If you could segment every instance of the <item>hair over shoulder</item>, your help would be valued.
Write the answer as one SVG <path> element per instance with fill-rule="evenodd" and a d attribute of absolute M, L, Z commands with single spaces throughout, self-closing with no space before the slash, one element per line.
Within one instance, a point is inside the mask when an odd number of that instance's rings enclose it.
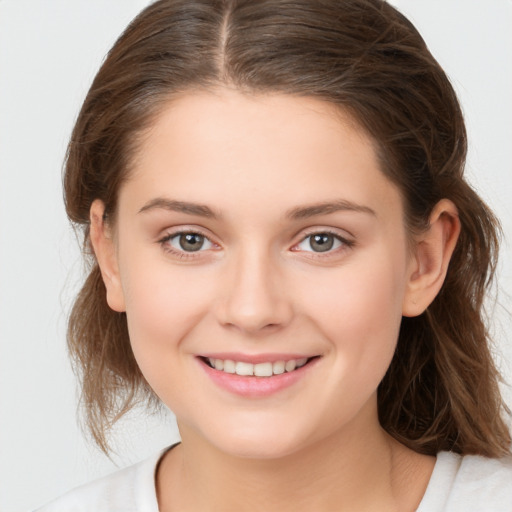
<path fill-rule="evenodd" d="M 114 312 L 107 306 L 105 289 L 89 240 L 89 210 L 94 199 L 103 200 L 107 222 L 115 223 L 117 196 L 146 131 L 164 105 L 183 92 L 228 87 L 249 93 L 278 93 L 314 97 L 332 103 L 354 118 L 373 140 L 383 173 L 400 188 L 404 200 L 407 226 L 412 233 L 424 230 L 435 203 L 444 198 L 451 199 L 458 209 L 462 229 L 442 290 L 429 308 L 419 317 L 403 318 L 396 353 L 378 391 L 380 424 L 395 438 L 416 451 L 431 455 L 443 450 L 497 457 L 509 451 L 511 439 L 503 414 L 506 409 L 498 388 L 499 376 L 491 356 L 490 341 L 483 314 L 483 301 L 494 275 L 499 242 L 499 225 L 492 213 L 463 178 L 467 140 L 461 108 L 449 80 L 412 24 L 384 0 L 160 0 L 150 5 L 135 18 L 113 46 L 90 87 L 71 136 L 65 168 L 64 185 L 67 214 L 82 235 L 90 272 L 77 298 L 69 319 L 68 346 L 82 382 L 82 399 L 86 420 L 94 439 L 105 452 L 109 449 L 106 434 L 114 422 L 137 403 L 157 404 L 157 400 L 139 370 L 131 349 L 125 314 Z"/>

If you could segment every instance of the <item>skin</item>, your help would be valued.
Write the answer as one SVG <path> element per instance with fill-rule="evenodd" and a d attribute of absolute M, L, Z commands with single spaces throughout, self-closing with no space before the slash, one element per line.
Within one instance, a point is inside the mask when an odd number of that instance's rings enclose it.
<path fill-rule="evenodd" d="M 248 96 L 232 90 L 188 93 L 166 105 L 146 136 L 130 177 L 121 188 L 115 227 L 103 224 L 103 204 L 96 200 L 91 207 L 91 239 L 106 283 L 108 304 L 116 311 L 126 311 L 132 347 L 142 373 L 160 398 L 176 415 L 183 443 L 163 457 L 155 482 L 161 511 L 227 510 L 326 511 L 415 510 L 425 490 L 435 459 L 414 453 L 390 438 L 378 424 L 376 390 L 393 356 L 402 315 L 420 315 L 440 290 L 460 227 L 454 205 L 445 199 L 434 208 L 429 229 L 415 240 L 413 251 L 406 231 L 400 191 L 382 174 L 371 141 L 352 119 L 320 100 L 279 95 Z M 247 355 L 294 354 L 317 358 L 293 385 L 264 397 L 239 396 L 222 389 L 211 380 L 198 357 L 215 352 Z M 198 233 L 207 239 L 200 251 L 188 252 L 180 247 L 180 232 Z M 330 251 L 316 253 L 310 235 L 325 233 L 334 244 Z M 310 208 L 329 203 L 331 208 Z"/>

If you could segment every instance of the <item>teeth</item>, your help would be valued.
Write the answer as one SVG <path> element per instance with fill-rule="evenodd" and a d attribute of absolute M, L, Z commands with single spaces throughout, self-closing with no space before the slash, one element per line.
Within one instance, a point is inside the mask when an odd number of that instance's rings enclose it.
<path fill-rule="evenodd" d="M 283 361 L 278 361 L 273 363 L 273 374 L 281 374 L 285 372 L 285 362 Z"/>
<path fill-rule="evenodd" d="M 254 375 L 256 376 L 263 377 L 267 377 L 272 376 L 273 372 L 273 367 L 272 363 L 268 362 L 269 363 L 263 363 L 255 364 L 254 367 Z"/>
<path fill-rule="evenodd" d="M 271 377 L 269 376 L 282 374 L 286 372 L 291 372 L 307 364 L 308 358 L 293 359 L 286 361 L 267 362 L 254 364 L 238 361 L 217 359 L 213 358 L 207 358 L 211 367 L 229 374 L 236 374 L 242 376 Z"/>
<path fill-rule="evenodd" d="M 234 361 L 230 360 L 225 360 L 224 362 L 224 366 L 223 370 L 224 372 L 234 374 L 236 371 L 236 365 Z"/>
<path fill-rule="evenodd" d="M 291 360 L 286 362 L 285 367 L 286 372 L 292 372 L 296 367 L 296 360 Z"/>
<path fill-rule="evenodd" d="M 254 365 L 250 363 L 241 362 L 237 362 L 235 366 L 235 372 L 237 375 L 246 376 L 250 376 L 254 374 Z"/>

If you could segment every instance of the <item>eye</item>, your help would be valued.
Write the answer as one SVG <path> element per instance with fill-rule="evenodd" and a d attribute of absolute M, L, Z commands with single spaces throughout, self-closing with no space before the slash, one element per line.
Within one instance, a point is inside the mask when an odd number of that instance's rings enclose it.
<path fill-rule="evenodd" d="M 343 245 L 351 246 L 352 244 L 338 236 L 328 232 L 321 232 L 317 233 L 314 233 L 307 236 L 296 246 L 298 249 L 303 251 L 320 253 L 327 252 L 337 249 Z"/>
<path fill-rule="evenodd" d="M 193 232 L 183 232 L 168 236 L 161 241 L 171 246 L 175 250 L 187 252 L 194 252 L 211 249 L 213 247 L 213 243 L 203 235 Z"/>

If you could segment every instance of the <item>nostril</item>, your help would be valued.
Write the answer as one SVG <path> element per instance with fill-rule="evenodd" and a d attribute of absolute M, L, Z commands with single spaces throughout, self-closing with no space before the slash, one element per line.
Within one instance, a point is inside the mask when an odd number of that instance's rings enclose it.
<path fill-rule="evenodd" d="M 238 268 L 225 282 L 224 289 L 216 304 L 216 312 L 219 322 L 224 326 L 238 329 L 242 332 L 254 334 L 258 332 L 270 333 L 288 324 L 292 316 L 292 306 L 289 295 L 285 292 L 286 288 L 272 273 L 272 265 L 264 263 L 264 258 L 251 254 L 248 261 L 241 256 L 237 261 Z"/>

